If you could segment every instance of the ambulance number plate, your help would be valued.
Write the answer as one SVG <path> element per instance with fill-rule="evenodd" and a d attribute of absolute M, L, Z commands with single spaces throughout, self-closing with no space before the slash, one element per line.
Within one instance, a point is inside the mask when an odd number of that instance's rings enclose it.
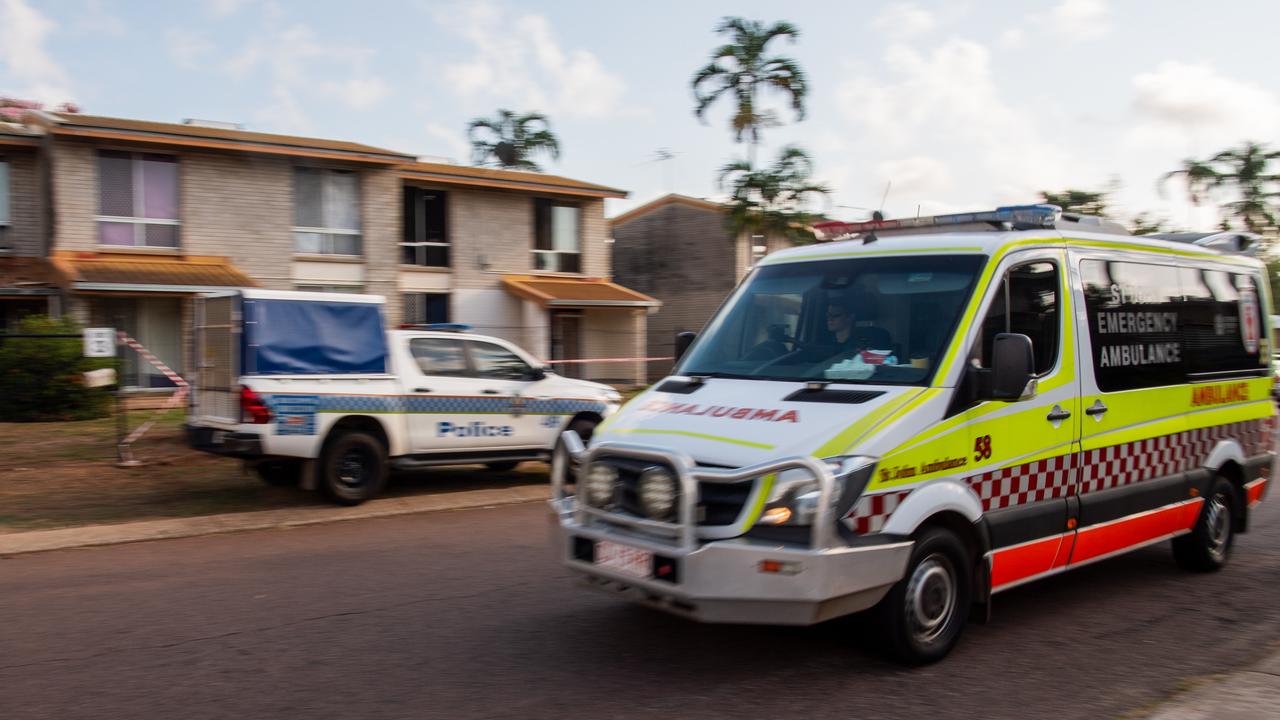
<path fill-rule="evenodd" d="M 601 540 L 595 543 L 594 561 L 596 565 L 616 571 L 620 573 L 639 578 L 647 578 L 652 575 L 653 561 L 653 553 L 643 550 L 607 541 Z"/>

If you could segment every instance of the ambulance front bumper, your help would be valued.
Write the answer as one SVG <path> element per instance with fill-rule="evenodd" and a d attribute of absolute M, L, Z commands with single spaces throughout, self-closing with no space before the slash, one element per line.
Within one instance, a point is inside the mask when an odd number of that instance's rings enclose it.
<path fill-rule="evenodd" d="M 699 481 L 728 481 L 796 468 L 809 469 L 820 481 L 828 498 L 835 481 L 826 465 L 810 458 L 789 458 L 731 471 L 698 469 L 686 458 L 671 455 L 659 449 L 620 443 L 603 443 L 587 451 L 566 432 L 565 447 L 580 462 L 586 463 L 602 455 L 662 460 L 675 469 L 682 486 L 680 521 L 664 529 L 652 520 L 607 518 L 601 511 L 579 505 L 575 496 L 565 495 L 566 457 L 553 458 L 552 537 L 558 557 L 583 585 L 702 622 L 808 625 L 867 609 L 879 602 L 905 572 L 912 546 L 911 540 L 867 538 L 866 544 L 849 544 L 834 532 L 835 519 L 823 511 L 814 521 L 812 541 L 806 547 L 744 537 L 710 541 L 698 538 L 693 510 Z M 601 543 L 652 557 L 651 571 L 644 577 L 597 563 Z M 662 529 L 673 530 L 669 537 L 656 537 Z"/>

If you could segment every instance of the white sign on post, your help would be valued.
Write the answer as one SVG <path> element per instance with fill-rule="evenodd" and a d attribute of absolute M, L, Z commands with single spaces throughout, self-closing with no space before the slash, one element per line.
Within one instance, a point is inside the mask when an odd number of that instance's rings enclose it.
<path fill-rule="evenodd" d="M 84 346 L 83 355 L 87 357 L 114 357 L 116 353 L 115 328 L 85 328 L 83 336 Z"/>

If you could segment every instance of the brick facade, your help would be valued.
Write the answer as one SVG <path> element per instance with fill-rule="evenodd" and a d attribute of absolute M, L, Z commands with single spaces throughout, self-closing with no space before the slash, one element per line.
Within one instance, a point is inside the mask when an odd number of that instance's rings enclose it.
<path fill-rule="evenodd" d="M 24 147 L 0 147 L 0 162 L 7 163 L 9 174 L 9 206 L 10 224 L 0 230 L 0 251 L 14 256 L 31 257 L 43 255 L 44 236 L 40 186 L 40 171 L 36 149 Z"/>

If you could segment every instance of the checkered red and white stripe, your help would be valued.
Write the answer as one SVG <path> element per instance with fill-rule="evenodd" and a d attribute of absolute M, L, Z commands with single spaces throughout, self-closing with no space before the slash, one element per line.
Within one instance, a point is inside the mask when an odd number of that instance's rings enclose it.
<path fill-rule="evenodd" d="M 1086 451 L 1082 463 L 1074 453 L 1017 465 L 967 477 L 965 481 L 982 500 L 984 512 L 1076 494 L 1076 475 L 1080 476 L 1078 493 L 1085 494 L 1190 470 L 1203 464 L 1219 441 L 1230 438 L 1238 440 L 1246 457 L 1264 453 L 1271 448 L 1273 418 L 1268 418 L 1214 426 Z M 859 534 L 879 532 L 902 502 L 915 488 L 863 496 L 845 518 Z"/>

